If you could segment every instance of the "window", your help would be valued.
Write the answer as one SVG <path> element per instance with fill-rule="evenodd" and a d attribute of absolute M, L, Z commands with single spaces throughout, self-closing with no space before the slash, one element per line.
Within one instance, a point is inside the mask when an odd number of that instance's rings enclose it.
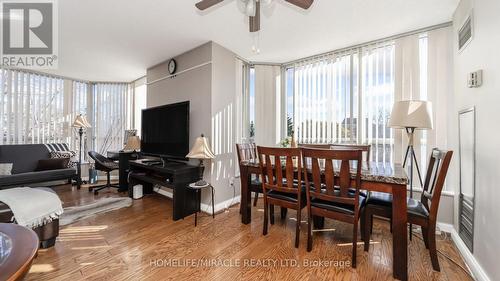
<path fill-rule="evenodd" d="M 64 112 L 64 86 L 63 79 L 25 72 L 3 69 L 2 68 L 0 78 L 0 119 L 1 131 L 0 144 L 48 143 L 63 142 L 66 140 L 65 129 L 65 124 L 68 124 L 68 117 Z"/>
<path fill-rule="evenodd" d="M 123 144 L 124 130 L 127 129 L 130 115 L 128 108 L 130 97 L 129 84 L 119 83 L 97 83 L 92 86 L 93 104 L 93 122 L 94 120 L 92 147 L 99 153 L 104 154 L 109 150 L 118 150 L 123 148 Z"/>
<path fill-rule="evenodd" d="M 146 108 L 147 106 L 147 85 L 143 84 L 134 88 L 134 129 L 136 129 L 139 136 L 141 135 L 142 110 Z"/>
<path fill-rule="evenodd" d="M 364 143 L 372 145 L 371 161 L 387 162 L 391 160 L 393 156 L 394 138 L 392 130 L 387 125 L 394 101 L 394 78 L 395 50 L 394 41 L 358 48 L 330 55 L 311 61 L 306 61 L 290 66 L 286 70 L 286 80 L 287 116 L 293 118 L 287 123 L 292 123 L 298 143 Z"/>

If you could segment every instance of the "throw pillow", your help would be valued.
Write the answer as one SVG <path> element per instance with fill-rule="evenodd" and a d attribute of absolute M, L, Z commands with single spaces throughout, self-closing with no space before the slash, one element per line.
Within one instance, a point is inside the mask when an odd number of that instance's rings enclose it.
<path fill-rule="evenodd" d="M 11 175 L 12 171 L 13 163 L 0 163 L 0 176 L 6 176 Z"/>
<path fill-rule="evenodd" d="M 54 158 L 52 159 L 42 159 L 38 161 L 38 163 L 37 167 L 34 171 L 42 171 L 51 170 L 64 169 L 68 167 L 69 158 Z"/>
<path fill-rule="evenodd" d="M 62 158 L 66 158 L 70 159 L 67 165 L 68 168 L 73 168 L 77 166 L 78 161 L 76 158 L 76 152 L 74 151 L 51 151 L 50 154 L 52 159 Z"/>

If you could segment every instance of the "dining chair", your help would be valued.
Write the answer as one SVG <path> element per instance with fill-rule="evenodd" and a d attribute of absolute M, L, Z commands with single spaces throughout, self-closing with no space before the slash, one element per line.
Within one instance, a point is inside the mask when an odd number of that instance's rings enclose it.
<path fill-rule="evenodd" d="M 432 151 L 429 162 L 423 190 L 419 201 L 408 197 L 407 208 L 408 223 L 421 226 L 423 239 L 426 247 L 429 251 L 432 264 L 434 270 L 440 271 L 439 261 L 437 255 L 435 234 L 439 204 L 442 190 L 453 153 L 453 151 L 446 151 L 435 148 Z M 389 218 L 392 218 L 392 198 L 389 194 L 379 193 L 370 193 L 369 197 L 366 204 L 364 215 L 364 250 L 369 251 L 369 243 L 372 226 L 373 215 Z"/>
<path fill-rule="evenodd" d="M 239 165 L 243 161 L 255 161 L 258 159 L 257 154 L 257 146 L 253 143 L 244 143 L 242 144 L 236 144 L 236 148 L 238 160 Z M 252 176 L 250 183 L 250 188 L 249 186 L 250 191 L 254 192 L 254 196 L 253 206 L 257 205 L 259 194 L 263 193 L 262 192 L 262 184 L 258 176 Z"/>
<path fill-rule="evenodd" d="M 264 195 L 264 214 L 263 235 L 267 235 L 268 231 L 268 217 L 272 226 L 274 223 L 274 206 L 276 205 L 283 208 L 292 209 L 297 211 L 295 240 L 295 247 L 298 248 L 299 244 L 301 217 L 301 211 L 306 205 L 305 190 L 302 184 L 301 161 L 301 150 L 298 148 L 274 148 L 257 146 L 260 167 L 262 172 L 262 187 Z"/>
<path fill-rule="evenodd" d="M 306 185 L 306 195 L 308 215 L 308 234 L 307 251 L 311 251 L 313 242 L 312 227 L 312 222 L 313 216 L 324 217 L 333 219 L 348 223 L 353 224 L 352 257 L 352 267 L 356 268 L 358 221 L 366 198 L 360 195 L 359 188 L 361 184 L 362 154 L 362 150 L 326 150 L 302 148 L 303 165 L 304 177 Z M 351 175 L 351 168 L 355 168 L 354 173 L 354 179 Z"/>
<path fill-rule="evenodd" d="M 338 143 L 326 144 L 308 144 L 302 143 L 298 145 L 298 146 L 302 148 L 325 149 L 333 149 L 340 150 L 342 149 L 353 150 L 355 149 L 363 151 L 364 155 L 364 161 L 366 162 L 367 166 L 369 166 L 371 150 L 371 145 L 355 144 L 342 144 Z"/>

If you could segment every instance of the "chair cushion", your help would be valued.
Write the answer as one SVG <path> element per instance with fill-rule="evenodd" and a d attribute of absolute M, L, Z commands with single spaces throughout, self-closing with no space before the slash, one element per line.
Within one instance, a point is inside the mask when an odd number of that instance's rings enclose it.
<path fill-rule="evenodd" d="M 379 206 L 392 207 L 392 194 L 387 193 L 383 192 L 369 192 L 369 196 L 368 196 L 366 204 L 376 205 Z"/>
<path fill-rule="evenodd" d="M 388 208 L 392 208 L 392 195 L 387 193 L 379 192 L 370 192 L 369 198 L 367 200 L 366 205 L 373 205 L 380 206 Z M 408 214 L 425 218 L 429 217 L 429 212 L 422 203 L 418 200 L 413 199 L 408 197 L 407 202 L 407 210 Z"/>
<path fill-rule="evenodd" d="M 311 206 L 313 207 L 322 208 L 330 211 L 339 212 L 341 213 L 353 215 L 354 213 L 354 205 L 338 203 L 336 202 L 329 201 L 318 199 L 317 200 L 316 198 L 311 200 Z M 359 208 L 361 208 L 365 205 L 366 201 L 366 197 L 360 196 L 359 197 Z"/>
<path fill-rule="evenodd" d="M 428 210 L 425 207 L 420 201 L 412 199 L 413 198 L 408 198 L 407 203 L 407 210 L 408 214 L 424 218 L 428 218 L 429 214 Z"/>
<path fill-rule="evenodd" d="M 297 203 L 298 197 L 297 199 L 297 194 L 283 192 L 272 190 L 267 192 L 267 196 L 270 197 L 282 200 L 291 201 L 289 202 Z M 301 198 L 302 204 L 305 204 L 307 199 L 306 198 L 305 186 L 302 186 L 301 191 Z"/>

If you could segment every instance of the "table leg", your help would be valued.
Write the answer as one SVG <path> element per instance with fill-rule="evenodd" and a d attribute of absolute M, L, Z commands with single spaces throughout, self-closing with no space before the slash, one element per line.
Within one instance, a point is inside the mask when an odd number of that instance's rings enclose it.
<path fill-rule="evenodd" d="M 241 219 L 243 224 L 249 224 L 251 220 L 251 194 L 249 186 L 249 184 L 251 181 L 250 176 L 251 176 L 248 172 L 248 167 L 246 167 L 242 165 L 240 168 L 241 190 L 241 200 L 240 205 L 242 218 Z"/>
<path fill-rule="evenodd" d="M 313 224 L 315 229 L 323 229 L 324 227 L 324 217 L 317 216 L 313 216 Z"/>
<path fill-rule="evenodd" d="M 397 279 L 405 281 L 408 280 L 408 266 L 407 237 L 407 202 L 406 185 L 403 186 L 399 185 L 394 185 L 392 190 L 393 198 L 392 216 L 393 230 L 393 277 Z"/>

